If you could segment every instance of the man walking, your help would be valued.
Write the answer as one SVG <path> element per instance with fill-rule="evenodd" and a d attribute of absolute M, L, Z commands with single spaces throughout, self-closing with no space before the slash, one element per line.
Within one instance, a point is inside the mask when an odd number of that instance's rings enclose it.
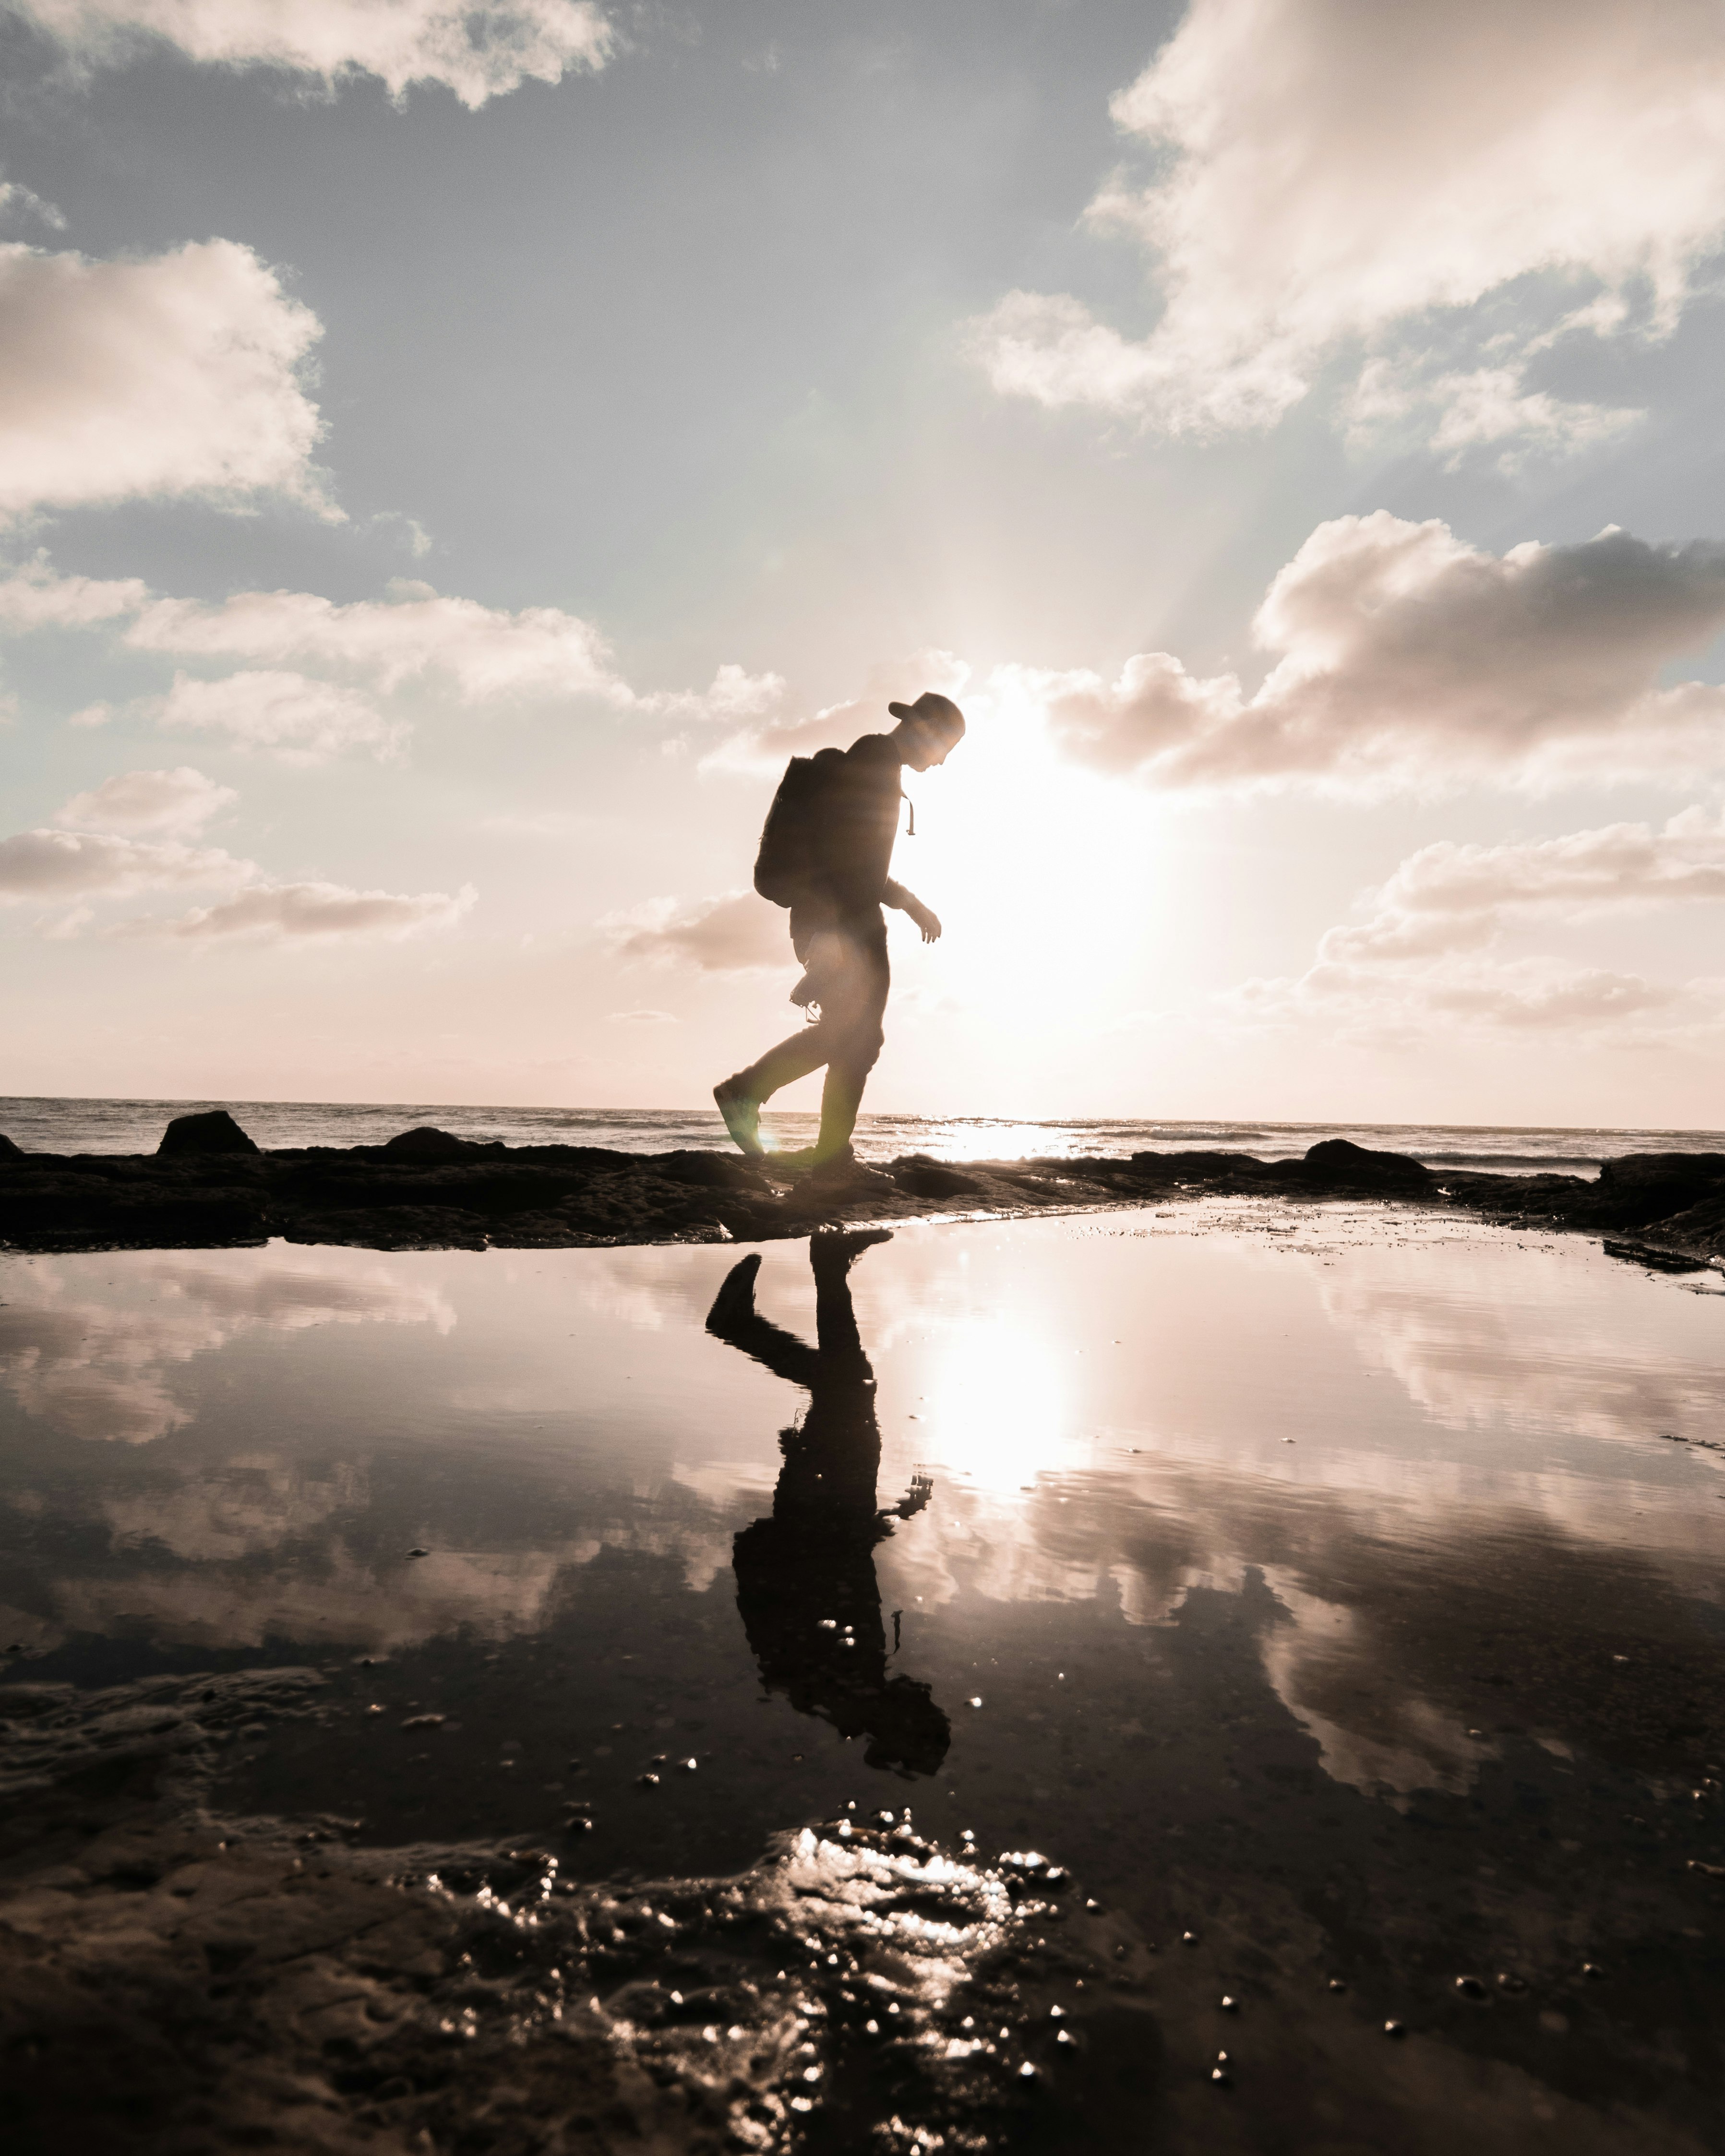
<path fill-rule="evenodd" d="M 825 1065 L 819 1135 L 807 1156 L 790 1156 L 836 1180 L 858 1176 L 850 1144 L 866 1079 L 883 1046 L 882 1019 L 891 984 L 883 906 L 906 912 L 931 943 L 942 932 L 938 917 L 889 874 L 899 818 L 903 767 L 922 772 L 943 763 L 966 730 L 963 713 L 949 699 L 929 690 L 911 703 L 887 706 L 898 723 L 891 734 L 866 734 L 844 752 L 826 749 L 812 762 L 794 758 L 768 818 L 755 881 L 763 895 L 789 906 L 792 947 L 806 970 L 791 999 L 818 1009 L 819 1018 L 713 1089 L 730 1134 L 746 1153 L 761 1155 L 758 1111 L 777 1090 Z"/>

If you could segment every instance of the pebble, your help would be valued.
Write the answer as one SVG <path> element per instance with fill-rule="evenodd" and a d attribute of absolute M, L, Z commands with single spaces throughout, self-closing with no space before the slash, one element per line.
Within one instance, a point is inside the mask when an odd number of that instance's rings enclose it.
<path fill-rule="evenodd" d="M 1487 1995 L 1486 1985 L 1476 1977 L 1470 1974 L 1461 1974 L 1455 1979 L 1455 1989 L 1466 1997 L 1476 1999 L 1484 1999 Z"/>
<path fill-rule="evenodd" d="M 429 1550 L 426 1548 L 416 1546 L 408 1550 L 407 1554 L 411 1558 L 424 1558 L 429 1555 Z"/>
<path fill-rule="evenodd" d="M 1384 2032 L 1386 2036 L 1394 2039 L 1401 2039 L 1405 2034 L 1404 2025 L 1397 2020 L 1391 2019 L 1385 2021 L 1384 2025 Z"/>

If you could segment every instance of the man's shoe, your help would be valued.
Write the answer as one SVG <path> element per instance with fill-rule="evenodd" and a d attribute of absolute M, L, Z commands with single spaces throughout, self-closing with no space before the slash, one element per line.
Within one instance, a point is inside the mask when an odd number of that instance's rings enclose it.
<path fill-rule="evenodd" d="M 806 1180 L 809 1188 L 825 1194 L 859 1195 L 896 1193 L 899 1188 L 893 1178 L 859 1162 L 848 1147 L 845 1152 L 812 1168 Z"/>
<path fill-rule="evenodd" d="M 761 1104 L 748 1095 L 734 1075 L 715 1086 L 712 1094 L 731 1137 L 746 1155 L 754 1158 L 765 1157 L 757 1127 Z"/>
<path fill-rule="evenodd" d="M 811 1147 L 770 1152 L 767 1157 L 773 1167 L 790 1174 L 803 1174 L 817 1166 L 814 1147 Z"/>

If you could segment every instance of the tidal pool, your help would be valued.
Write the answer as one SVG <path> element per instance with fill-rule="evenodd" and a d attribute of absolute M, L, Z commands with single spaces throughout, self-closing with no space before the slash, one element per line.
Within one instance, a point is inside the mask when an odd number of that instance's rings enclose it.
<path fill-rule="evenodd" d="M 698 1955 L 728 1877 L 766 1929 L 768 1962 L 689 2042 L 751 2051 L 726 2068 L 752 2097 L 689 2146 L 1305 2150 L 1701 2150 L 1717 2145 L 1725 1894 L 1725 1301 L 1717 1275 L 1653 1278 L 1589 1245 L 1383 1207 L 1225 1203 L 762 1246 L 393 1254 L 296 1247 L 0 1259 L 0 1715 L 77 1749 L 86 1693 L 121 1715 L 172 1697 L 242 1702 L 203 1746 L 203 1816 L 297 1827 L 485 1922 L 526 1869 L 583 1914 L 521 1949 L 534 1999 L 551 1998 L 606 1909 L 655 1892 L 664 1939 L 635 1943 L 627 1981 L 683 2004 L 672 1961 Z M 835 1916 L 867 1900 L 820 1866 L 897 1861 L 911 1817 L 921 1871 L 881 1891 L 939 1962 L 885 1976 Z M 870 2048 L 891 2005 L 947 2082 L 895 2082 Z M 424 2091 L 408 2071 L 377 2118 L 411 2126 Z M 20 1736 L 0 1765 L 40 1794 Z M 951 2076 L 993 2061 L 1007 2095 Z M 768 2020 L 798 2033 L 760 2065 Z"/>

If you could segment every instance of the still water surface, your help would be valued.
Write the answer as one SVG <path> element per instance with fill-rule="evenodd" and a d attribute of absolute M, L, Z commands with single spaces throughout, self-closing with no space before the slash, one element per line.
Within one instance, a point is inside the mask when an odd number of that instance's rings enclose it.
<path fill-rule="evenodd" d="M 814 1265 L 809 1245 L 389 1254 L 302 1247 L 0 1260 L 0 1638 L 13 1677 L 110 1685 L 158 1672 L 311 1663 L 328 1678 L 330 1712 L 251 1732 L 226 1766 L 223 1802 L 258 1814 L 336 1815 L 373 1845 L 531 1835 L 578 1877 L 693 1877 L 750 1865 L 773 1830 L 901 1805 L 943 1846 L 1041 1851 L 1131 1927 L 1151 1965 L 1157 2058 L 1142 2061 L 1142 2121 L 1176 2146 L 1316 2148 L 1486 2147 L 1701 2149 L 1719 2098 L 1722 1702 L 1725 1691 L 1725 1303 L 1716 1276 L 1652 1279 L 1588 1245 L 1371 1208 L 1228 1203 L 1073 1219 L 916 1226 Z M 1236 2062 L 1226 2118 L 1202 2112 L 1220 2047 Z"/>

